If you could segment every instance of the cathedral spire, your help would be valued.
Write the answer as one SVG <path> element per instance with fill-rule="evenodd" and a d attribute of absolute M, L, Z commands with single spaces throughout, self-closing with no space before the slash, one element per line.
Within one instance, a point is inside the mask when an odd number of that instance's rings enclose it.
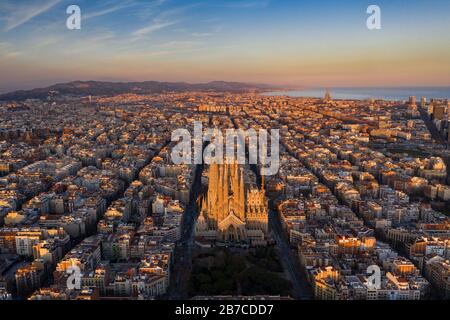
<path fill-rule="evenodd" d="M 244 219 L 245 217 L 245 190 L 243 173 L 243 169 L 241 168 L 240 167 L 239 178 L 239 214 L 241 219 Z"/>
<path fill-rule="evenodd" d="M 264 191 L 264 179 L 261 192 L 258 188 L 251 188 L 246 192 L 244 172 L 244 168 L 235 162 L 218 165 L 217 163 L 210 164 L 208 177 L 209 182 L 207 194 L 201 201 L 202 209 L 207 207 L 205 214 L 198 221 L 198 235 L 202 235 L 208 239 L 215 239 L 221 241 L 249 241 L 253 244 L 260 244 L 266 241 L 268 219 Z M 250 239 L 247 234 L 251 229 L 252 235 Z"/>
<path fill-rule="evenodd" d="M 262 192 L 265 188 L 265 176 L 263 173 L 261 176 L 261 190 Z"/>

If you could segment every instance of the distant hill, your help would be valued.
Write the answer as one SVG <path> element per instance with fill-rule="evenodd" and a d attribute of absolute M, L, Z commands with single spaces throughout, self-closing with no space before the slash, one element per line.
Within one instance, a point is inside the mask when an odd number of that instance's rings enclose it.
<path fill-rule="evenodd" d="M 277 89 L 276 87 L 262 84 L 253 84 L 234 82 L 215 81 L 201 84 L 193 84 L 182 82 L 159 82 L 155 81 L 135 82 L 112 82 L 90 81 L 76 81 L 73 82 L 57 84 L 44 88 L 40 88 L 29 90 L 24 90 L 16 91 L 0 95 L 0 100 L 7 101 L 14 100 L 19 101 L 29 99 L 44 99 L 48 96 L 50 92 L 56 92 L 60 94 L 65 94 L 81 96 L 93 95 L 94 96 L 108 96 L 126 93 L 148 94 L 152 94 L 172 91 L 177 92 L 199 91 L 236 92 L 245 92 L 257 90 L 264 90 Z"/>

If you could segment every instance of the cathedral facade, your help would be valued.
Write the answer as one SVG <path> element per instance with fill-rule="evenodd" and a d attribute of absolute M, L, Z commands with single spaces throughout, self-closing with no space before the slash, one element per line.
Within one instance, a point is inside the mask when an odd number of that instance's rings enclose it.
<path fill-rule="evenodd" d="M 208 178 L 209 181 L 207 194 L 201 200 L 201 211 L 196 226 L 196 237 L 212 241 L 225 242 L 246 243 L 254 246 L 263 245 L 267 244 L 268 217 L 268 208 L 264 188 L 259 189 L 256 187 L 246 188 L 244 181 L 244 169 L 236 163 L 234 164 L 225 164 L 221 165 L 215 164 L 210 164 Z"/>

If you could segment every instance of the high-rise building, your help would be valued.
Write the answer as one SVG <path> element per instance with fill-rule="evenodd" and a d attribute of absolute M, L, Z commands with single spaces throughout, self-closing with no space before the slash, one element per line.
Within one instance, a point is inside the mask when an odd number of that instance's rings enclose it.
<path fill-rule="evenodd" d="M 327 102 L 332 100 L 331 94 L 329 90 L 330 89 L 326 89 L 325 95 L 324 97 L 324 101 L 328 101 Z"/>
<path fill-rule="evenodd" d="M 443 120 L 445 116 L 446 109 L 444 105 L 437 105 L 435 106 L 434 107 L 433 114 L 433 118 L 439 120 Z"/>
<path fill-rule="evenodd" d="M 426 97 L 423 97 L 422 95 L 421 100 L 421 107 L 424 108 L 426 107 L 427 101 Z"/>
<path fill-rule="evenodd" d="M 31 293 L 35 290 L 39 288 L 40 284 L 40 280 L 39 276 L 38 271 L 34 266 L 29 265 L 29 266 L 24 267 L 17 270 L 15 276 L 17 289 L 17 293 L 22 296 L 24 296 Z"/>
<path fill-rule="evenodd" d="M 268 217 L 267 204 L 264 188 L 259 189 L 255 187 L 247 188 L 244 182 L 244 169 L 236 163 L 234 164 L 211 164 L 209 170 L 209 183 L 207 195 L 202 198 L 201 207 L 201 212 L 196 225 L 196 237 L 208 240 L 224 242 L 236 242 L 247 243 L 253 245 L 262 245 L 266 243 Z"/>
<path fill-rule="evenodd" d="M 434 110 L 434 103 L 430 101 L 430 103 L 428 105 L 428 114 L 429 118 L 431 118 L 433 114 Z"/>
<path fill-rule="evenodd" d="M 16 246 L 16 251 L 18 255 L 23 256 L 33 256 L 33 246 L 37 245 L 39 242 L 41 235 L 40 231 L 25 231 L 23 232 L 19 232 L 15 238 Z"/>
<path fill-rule="evenodd" d="M 441 296 L 445 299 L 450 299 L 450 264 L 449 260 L 447 260 L 439 256 L 436 256 L 427 261 L 425 268 L 425 273 L 430 282 L 437 288 Z"/>

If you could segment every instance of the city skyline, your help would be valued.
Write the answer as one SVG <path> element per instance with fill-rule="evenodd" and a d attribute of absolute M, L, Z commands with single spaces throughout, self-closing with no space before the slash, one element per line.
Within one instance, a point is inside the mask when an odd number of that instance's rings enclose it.
<path fill-rule="evenodd" d="M 334 319 L 340 306 L 348 318 L 348 303 L 327 306 L 328 301 L 349 301 L 353 307 L 376 301 L 404 301 L 390 306 L 406 315 L 421 300 L 439 308 L 450 299 L 450 37 L 449 0 L 439 0 L 175 0 L 0 0 L 0 302 L 60 300 L 63 307 L 70 301 L 97 300 L 105 316 L 121 303 L 133 303 L 128 313 L 142 306 L 163 318 L 245 316 L 260 317 L 303 314 L 307 306 Z M 386 308 L 378 308 L 381 317 L 393 314 Z M 41 311 L 31 307 L 33 315 Z"/>
<path fill-rule="evenodd" d="M 366 28 L 367 7 L 373 3 L 366 1 L 297 1 L 282 0 L 196 1 L 161 0 L 149 1 L 132 0 L 126 1 L 83 1 L 48 0 L 44 1 L 23 1 L 19 4 L 7 0 L 0 4 L 0 74 L 0 92 L 41 87 L 60 82 L 79 80 L 140 81 L 150 80 L 199 83 L 217 80 L 313 87 L 356 87 L 433 86 L 450 86 L 450 50 L 448 30 L 450 26 L 446 14 L 450 8 L 449 1 L 433 1 L 432 6 L 426 1 L 379 1 L 375 3 L 381 8 L 382 30 L 370 30 Z M 81 30 L 67 30 L 67 6 L 75 4 L 81 8 Z"/>
<path fill-rule="evenodd" d="M 154 93 L 147 94 L 130 89 L 126 93 L 88 96 L 79 93 L 47 92 L 45 97 L 0 101 L 0 300 L 227 300 L 437 300 L 449 298 L 450 246 L 450 105 L 448 100 L 413 96 L 406 101 L 383 100 L 335 99 L 330 92 L 319 98 L 264 95 L 251 90 L 243 93 L 209 90 Z M 271 137 L 280 128 L 279 142 L 270 144 L 270 155 L 278 159 L 278 170 L 266 176 L 261 165 L 251 165 L 252 142 L 244 146 L 250 165 L 177 162 L 174 154 L 193 154 L 196 142 L 203 141 L 199 154 L 208 155 L 220 148 L 220 135 L 235 130 L 246 132 L 258 128 L 270 128 Z M 187 148 L 179 149 L 179 136 L 172 134 L 180 129 L 186 133 Z M 202 136 L 195 134 L 197 121 L 201 123 Z"/>

